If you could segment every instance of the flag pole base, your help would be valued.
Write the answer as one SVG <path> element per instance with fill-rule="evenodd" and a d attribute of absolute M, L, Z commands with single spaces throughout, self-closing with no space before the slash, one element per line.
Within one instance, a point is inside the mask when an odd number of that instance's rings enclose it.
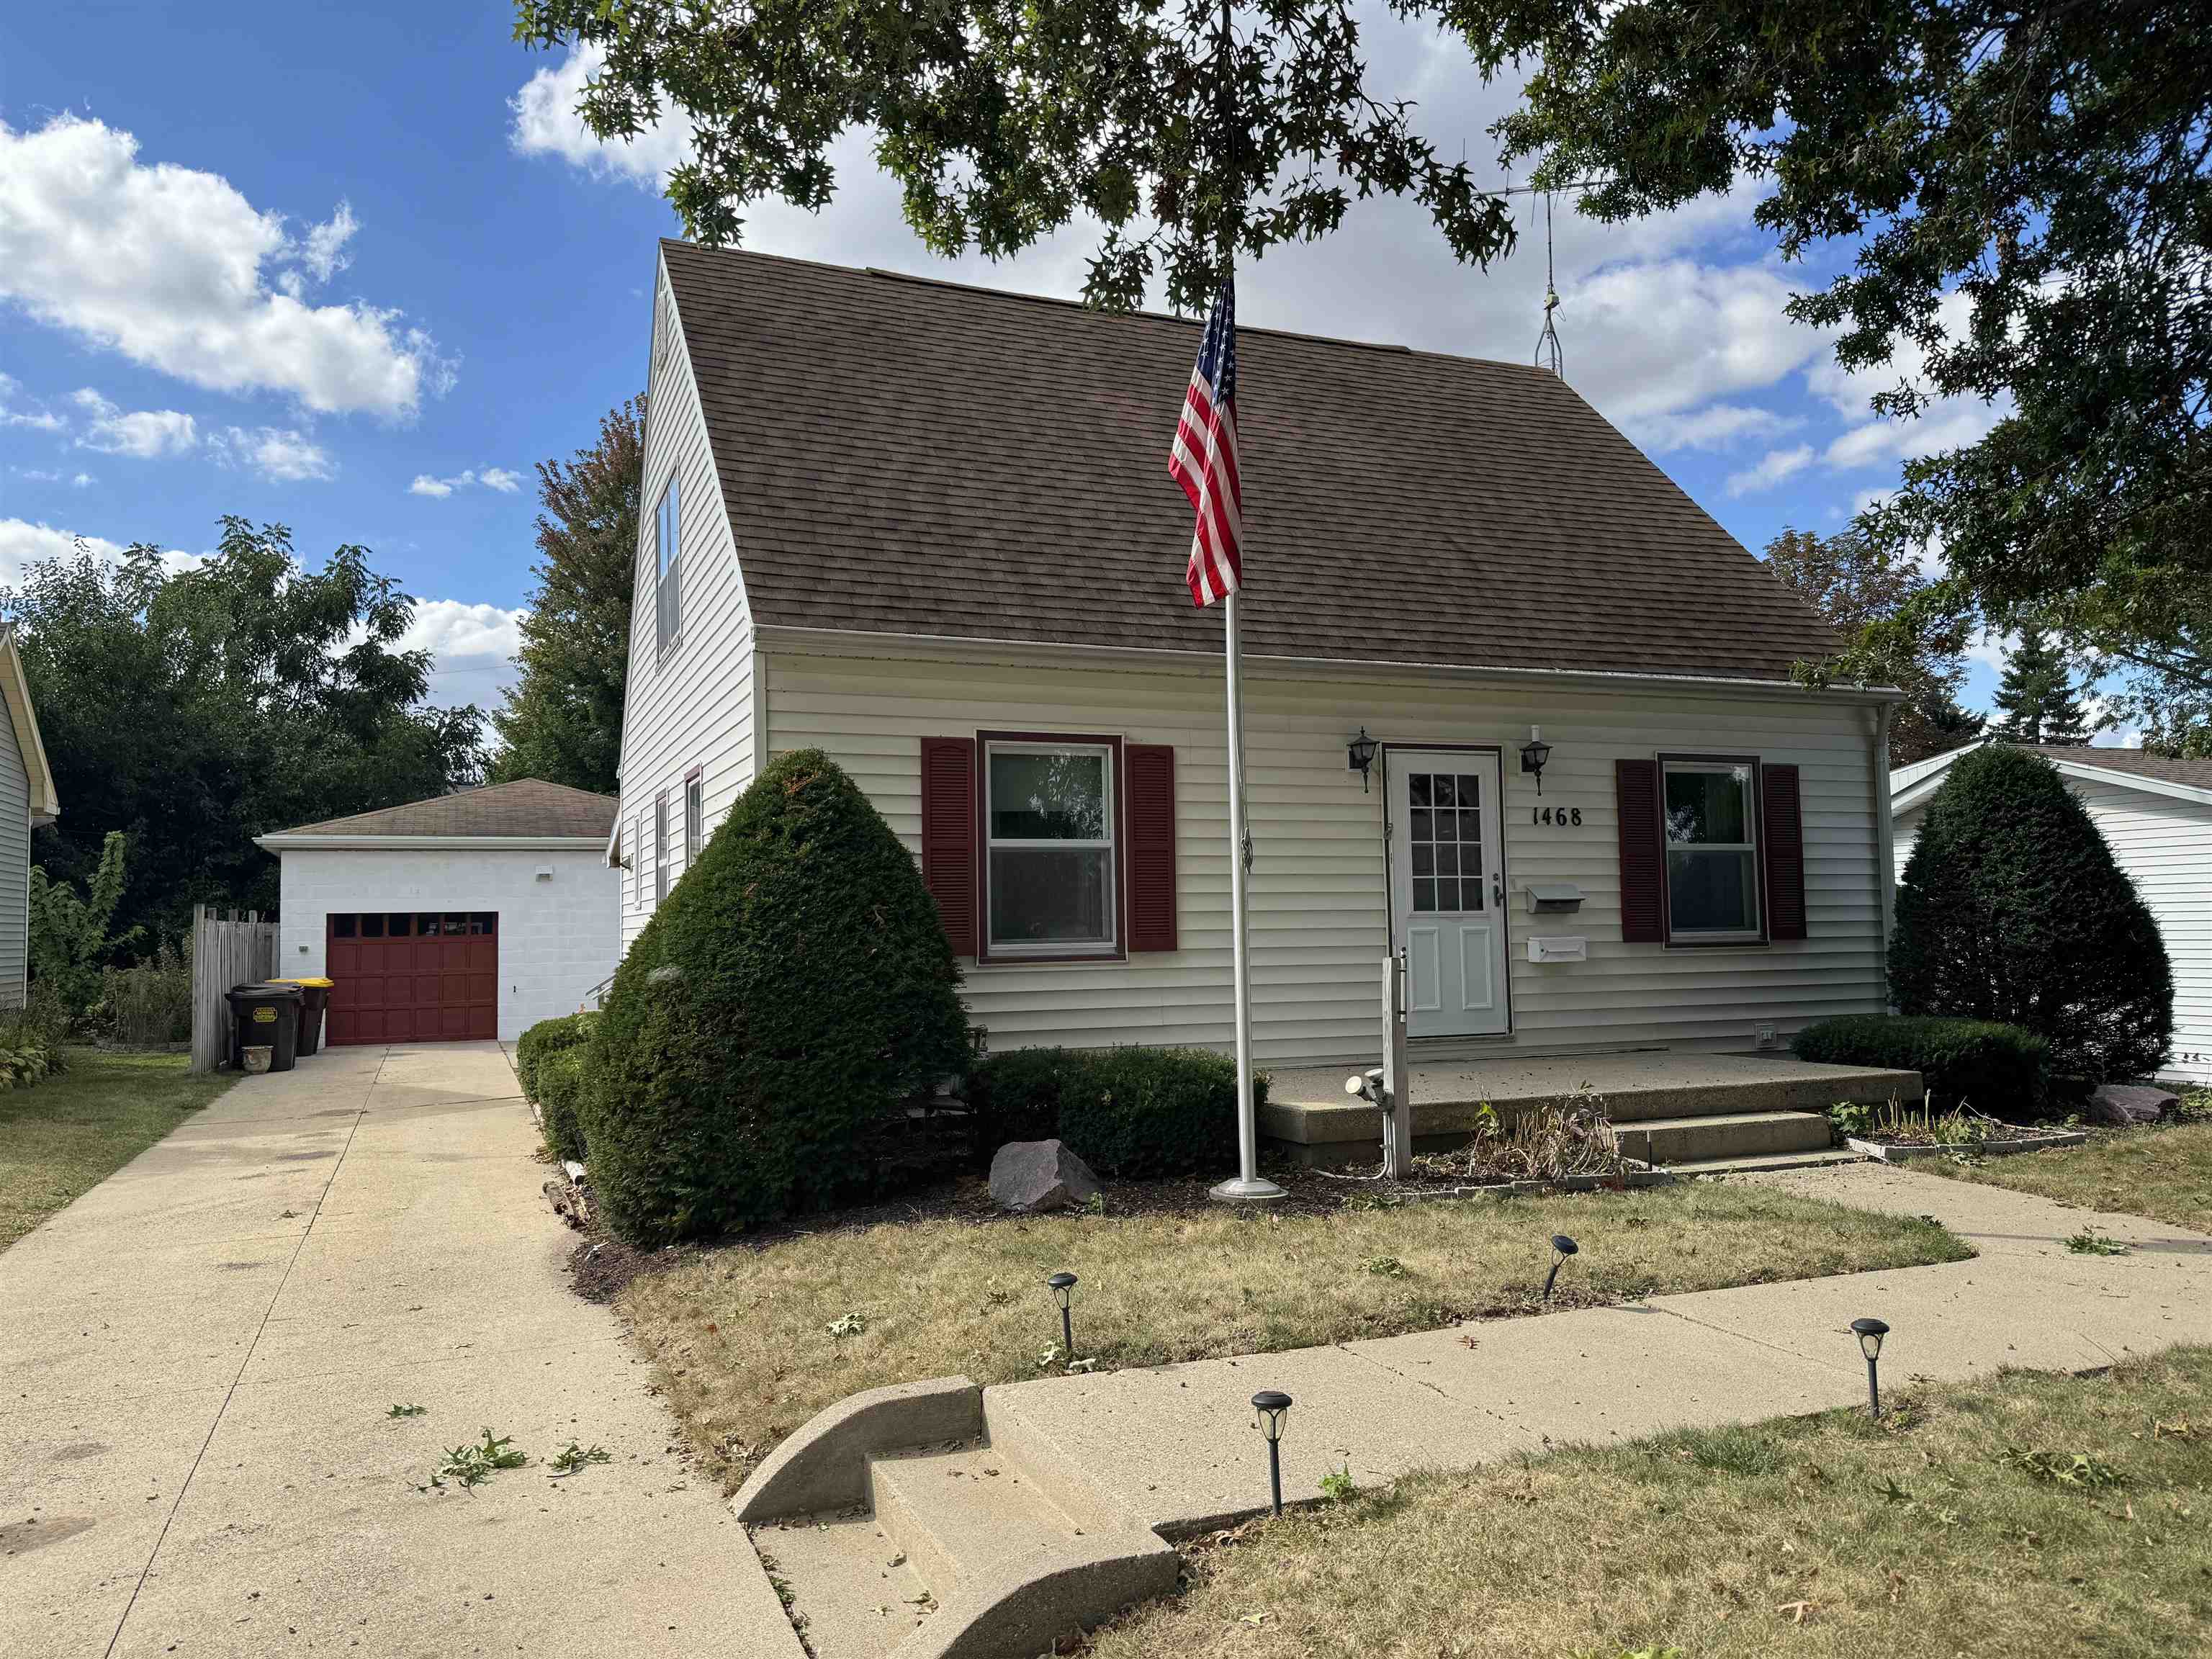
<path fill-rule="evenodd" d="M 1225 1203 L 1266 1202 L 1282 1199 L 1287 1195 L 1285 1188 L 1264 1178 L 1255 1176 L 1249 1179 L 1240 1177 L 1227 1179 L 1209 1189 L 1209 1199 Z"/>

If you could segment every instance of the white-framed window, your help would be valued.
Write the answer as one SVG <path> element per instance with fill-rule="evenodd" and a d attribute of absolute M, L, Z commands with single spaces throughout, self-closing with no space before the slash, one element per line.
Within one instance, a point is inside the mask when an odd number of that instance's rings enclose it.
<path fill-rule="evenodd" d="M 1115 955 L 1120 947 L 1115 746 L 1100 740 L 991 737 L 981 738 L 982 854 L 985 864 L 984 945 L 990 957 Z"/>
<path fill-rule="evenodd" d="M 1662 758 L 1668 931 L 1670 940 L 1690 943 L 1756 940 L 1763 937 L 1760 896 L 1757 762 L 1740 757 Z"/>
<path fill-rule="evenodd" d="M 654 810 L 654 896 L 656 906 L 666 899 L 669 884 L 669 867 L 668 799 L 665 793 L 657 797 Z"/>
<path fill-rule="evenodd" d="M 653 343 L 653 366 L 656 370 L 663 366 L 672 346 L 675 334 L 675 313 L 672 297 L 664 292 L 658 307 Z"/>
<path fill-rule="evenodd" d="M 703 777 L 695 772 L 686 779 L 684 794 L 684 836 L 685 842 L 684 867 L 687 872 L 696 863 L 702 849 L 703 838 Z"/>
<path fill-rule="evenodd" d="M 680 635 L 681 613 L 680 521 L 679 480 L 672 473 L 663 490 L 656 514 L 656 648 L 664 650 Z"/>
<path fill-rule="evenodd" d="M 644 848 L 644 820 L 641 814 L 634 823 L 631 848 L 631 871 L 633 887 L 633 902 L 641 908 L 644 902 L 644 872 L 645 868 Z"/>

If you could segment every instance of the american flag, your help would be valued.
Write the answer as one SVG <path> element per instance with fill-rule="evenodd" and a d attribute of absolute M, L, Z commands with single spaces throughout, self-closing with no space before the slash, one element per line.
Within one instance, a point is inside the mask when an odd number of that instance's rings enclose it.
<path fill-rule="evenodd" d="M 1189 499 L 1197 516 L 1187 572 L 1187 582 L 1195 604 L 1203 607 L 1241 588 L 1242 505 L 1237 440 L 1236 401 L 1237 366 L 1233 276 L 1224 278 L 1208 320 L 1172 447 L 1169 470 Z"/>

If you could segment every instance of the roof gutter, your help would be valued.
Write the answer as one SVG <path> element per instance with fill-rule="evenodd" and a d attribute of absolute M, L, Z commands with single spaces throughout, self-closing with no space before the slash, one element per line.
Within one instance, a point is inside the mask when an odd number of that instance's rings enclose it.
<path fill-rule="evenodd" d="M 1380 659 L 1348 659 L 1247 652 L 1242 659 L 1245 668 L 1273 669 L 1272 678 L 1370 679 L 1379 672 L 1414 677 L 1629 689 L 1649 688 L 1692 689 L 1716 695 L 1770 698 L 1784 693 L 1850 704 L 1883 705 L 1902 702 L 1906 694 L 1898 687 L 1807 686 L 1794 681 L 1718 676 L 1497 666 Z M 899 647 L 887 653 L 974 661 L 975 647 L 985 647 L 1017 660 L 1060 658 L 1070 653 L 1097 659 L 1103 665 L 1176 668 L 1203 675 L 1217 672 L 1219 659 L 1210 653 L 1003 638 L 822 629 L 756 622 L 756 635 L 769 642 L 780 638 L 795 644 L 860 649 Z"/>
<path fill-rule="evenodd" d="M 529 850 L 598 852 L 602 844 L 597 836 L 523 836 L 364 835 L 274 833 L 254 838 L 256 845 L 273 854 L 294 850 L 423 850 L 433 849 L 489 851 Z"/>

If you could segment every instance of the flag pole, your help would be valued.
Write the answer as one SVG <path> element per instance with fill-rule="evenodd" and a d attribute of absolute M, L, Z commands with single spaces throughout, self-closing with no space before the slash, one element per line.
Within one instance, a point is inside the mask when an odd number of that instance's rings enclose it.
<path fill-rule="evenodd" d="M 1212 1188 L 1211 1197 L 1224 1201 L 1264 1200 L 1284 1197 L 1284 1188 L 1258 1174 L 1256 1117 L 1254 1097 L 1250 1027 L 1248 921 L 1247 833 L 1238 593 L 1233 590 L 1224 599 L 1231 852 L 1232 955 L 1240 1174 Z"/>

